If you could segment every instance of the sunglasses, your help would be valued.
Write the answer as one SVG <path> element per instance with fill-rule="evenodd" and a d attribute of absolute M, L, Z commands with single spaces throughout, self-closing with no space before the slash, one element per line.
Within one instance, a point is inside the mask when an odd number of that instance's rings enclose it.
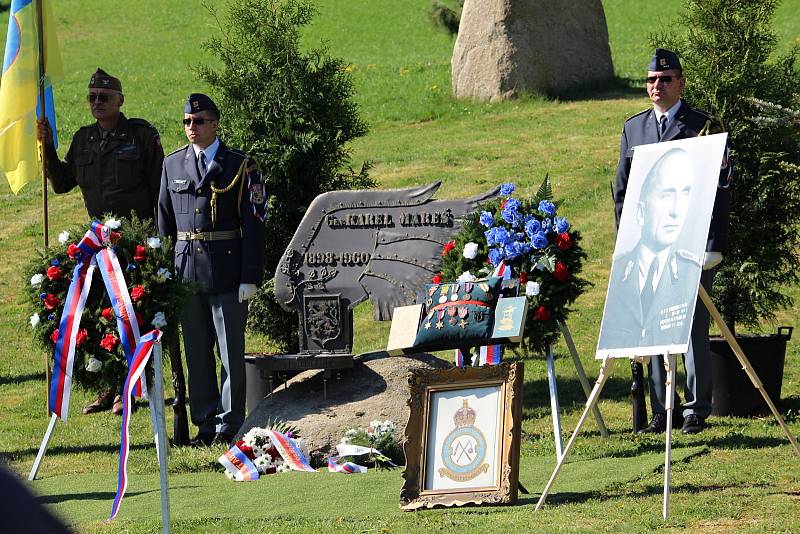
<path fill-rule="evenodd" d="M 89 93 L 87 96 L 87 101 L 91 103 L 97 102 L 104 103 L 108 102 L 113 94 L 103 93 Z"/>
<path fill-rule="evenodd" d="M 664 84 L 668 84 L 673 81 L 673 76 L 669 75 L 662 76 L 650 76 L 645 79 L 648 84 L 656 84 L 660 79 Z"/>
<path fill-rule="evenodd" d="M 188 126 L 192 125 L 192 123 L 195 125 L 201 126 L 205 124 L 207 122 L 211 122 L 215 119 L 193 118 L 186 118 L 182 121 L 184 126 Z"/>

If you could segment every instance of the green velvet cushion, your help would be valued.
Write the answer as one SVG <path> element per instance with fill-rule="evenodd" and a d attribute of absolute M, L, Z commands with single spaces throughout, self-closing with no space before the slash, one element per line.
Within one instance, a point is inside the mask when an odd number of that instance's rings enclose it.
<path fill-rule="evenodd" d="M 415 341 L 414 346 L 433 345 L 446 345 L 454 348 L 474 345 L 491 337 L 495 307 L 501 289 L 502 277 L 493 277 L 488 279 L 471 282 L 435 284 L 427 285 L 424 294 L 425 298 L 423 315 Z"/>

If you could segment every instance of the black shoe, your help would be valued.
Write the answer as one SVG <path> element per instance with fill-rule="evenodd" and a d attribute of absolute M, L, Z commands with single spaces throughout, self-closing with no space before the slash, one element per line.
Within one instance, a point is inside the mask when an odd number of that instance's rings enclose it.
<path fill-rule="evenodd" d="M 215 438 L 214 433 L 210 432 L 199 432 L 189 443 L 190 446 L 195 448 L 204 447 L 208 447 L 214 442 Z"/>
<path fill-rule="evenodd" d="M 661 433 L 666 430 L 667 420 L 667 413 L 654 413 L 650 424 L 646 427 L 638 431 L 638 434 Z M 683 417 L 679 414 L 673 412 L 672 428 L 679 428 L 683 423 Z"/>
<path fill-rule="evenodd" d="M 690 414 L 686 416 L 682 426 L 682 434 L 695 434 L 699 433 L 707 426 L 704 419 L 700 417 L 695 414 Z"/>
<path fill-rule="evenodd" d="M 216 445 L 221 444 L 229 448 L 233 441 L 234 435 L 223 432 L 219 432 L 213 437 L 212 444 Z"/>

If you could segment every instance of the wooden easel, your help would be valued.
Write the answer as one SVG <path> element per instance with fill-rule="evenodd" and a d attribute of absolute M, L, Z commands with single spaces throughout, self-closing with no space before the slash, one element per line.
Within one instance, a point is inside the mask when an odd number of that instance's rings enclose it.
<path fill-rule="evenodd" d="M 733 351 L 748 376 L 755 387 L 761 394 L 798 455 L 800 455 L 800 447 L 764 388 L 759 378 L 733 335 L 723 320 L 708 294 L 701 285 L 699 289 L 699 296 Z M 587 402 L 586 406 L 568 443 L 565 450 L 543 491 L 535 507 L 537 511 L 542 507 L 591 409 L 595 406 L 613 365 L 614 359 L 606 356 L 603 360 L 597 380 Z M 664 519 L 668 519 L 670 490 L 671 435 L 674 405 L 676 362 L 675 354 L 665 354 L 664 362 L 667 373 L 666 382 L 666 401 L 665 406 L 667 413 L 665 460 L 664 496 L 662 514 Z"/>

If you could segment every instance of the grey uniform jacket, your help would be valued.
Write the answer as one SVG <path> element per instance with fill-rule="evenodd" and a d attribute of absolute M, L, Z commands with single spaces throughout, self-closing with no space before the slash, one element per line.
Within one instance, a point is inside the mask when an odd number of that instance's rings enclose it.
<path fill-rule="evenodd" d="M 209 165 L 206 176 L 201 178 L 193 148 L 187 145 L 170 154 L 164 159 L 157 213 L 158 230 L 161 235 L 176 238 L 177 232 L 201 232 L 241 230 L 241 238 L 218 240 L 179 240 L 175 242 L 175 264 L 178 274 L 188 281 L 200 283 L 206 293 L 236 292 L 240 283 L 260 284 L 262 280 L 265 239 L 265 229 L 262 216 L 265 199 L 261 174 L 244 153 L 229 148 L 221 141 L 215 157 Z M 216 195 L 216 221 L 212 221 L 212 187 L 227 191 Z M 245 169 L 238 173 L 244 163 Z"/>
<path fill-rule="evenodd" d="M 616 176 L 615 199 L 616 221 L 620 220 L 635 146 L 660 142 L 654 110 L 650 108 L 630 118 L 625 122 L 620 142 L 620 156 Z M 726 168 L 721 169 L 708 238 L 706 251 L 724 252 L 728 245 L 730 198 L 729 182 L 730 178 L 730 170 L 727 166 L 727 149 L 726 152 Z M 696 137 L 705 126 L 707 121 L 711 121 L 711 133 L 718 133 L 722 131 L 720 123 L 713 117 L 699 110 L 690 107 L 682 101 L 676 117 L 669 123 L 661 141 L 668 141 Z"/>

